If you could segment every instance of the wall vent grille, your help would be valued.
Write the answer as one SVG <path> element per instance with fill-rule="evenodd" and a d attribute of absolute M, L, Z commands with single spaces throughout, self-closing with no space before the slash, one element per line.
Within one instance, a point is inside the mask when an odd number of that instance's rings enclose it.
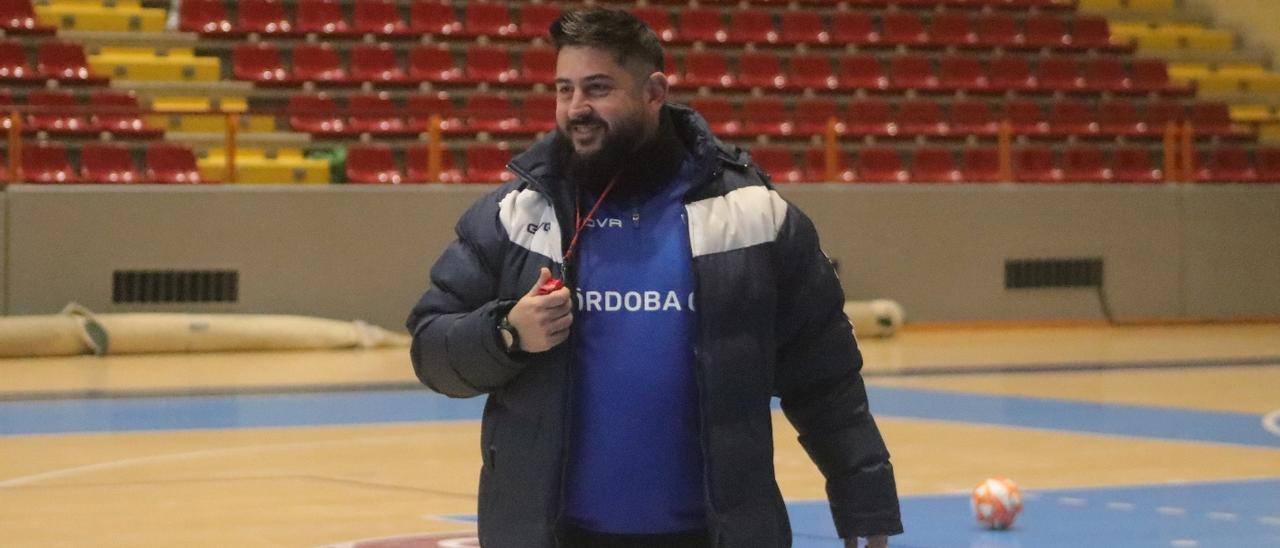
<path fill-rule="evenodd" d="M 238 303 L 239 272 L 232 270 L 120 270 L 113 272 L 112 299 L 115 304 L 145 303 Z"/>
<path fill-rule="evenodd" d="M 1082 258 L 1078 259 L 1031 259 L 1005 260 L 1005 289 L 1061 288 L 1078 287 L 1103 287 L 1103 261 L 1099 258 Z"/>

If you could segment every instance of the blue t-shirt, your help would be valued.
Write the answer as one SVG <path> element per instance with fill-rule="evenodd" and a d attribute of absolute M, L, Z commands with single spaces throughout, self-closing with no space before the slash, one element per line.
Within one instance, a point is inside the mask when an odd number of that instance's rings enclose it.
<path fill-rule="evenodd" d="M 695 286 L 687 222 L 682 202 L 695 164 L 685 160 L 674 182 L 649 198 L 613 198 L 602 205 L 578 241 L 576 305 L 573 329 L 577 360 L 574 366 L 571 447 L 566 489 L 568 518 L 577 526 L 600 532 L 626 534 L 658 534 L 706 527 L 697 381 L 693 356 L 697 325 L 693 297 Z M 584 215 L 595 196 L 583 199 Z"/>

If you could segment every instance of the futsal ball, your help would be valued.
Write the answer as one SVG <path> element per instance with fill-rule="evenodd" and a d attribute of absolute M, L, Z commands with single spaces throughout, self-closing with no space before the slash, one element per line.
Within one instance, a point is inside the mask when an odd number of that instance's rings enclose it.
<path fill-rule="evenodd" d="M 844 311 L 851 321 L 856 334 L 861 337 L 892 337 L 903 324 L 905 315 L 902 306 L 897 302 L 886 299 L 877 299 L 869 301 L 846 301 Z"/>
<path fill-rule="evenodd" d="M 1010 527 L 1022 508 L 1022 501 L 1020 491 L 1016 483 L 1009 479 L 1001 477 L 987 478 L 972 491 L 971 506 L 977 521 L 990 529 L 1003 530 Z"/>

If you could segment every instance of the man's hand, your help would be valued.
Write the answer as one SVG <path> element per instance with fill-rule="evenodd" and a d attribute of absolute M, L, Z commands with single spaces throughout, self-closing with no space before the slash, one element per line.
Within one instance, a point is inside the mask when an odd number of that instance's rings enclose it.
<path fill-rule="evenodd" d="M 520 350 L 531 353 L 543 352 L 556 346 L 567 339 L 573 319 L 572 314 L 572 299 L 568 288 L 564 288 L 545 295 L 539 295 L 539 288 L 552 277 L 548 267 L 541 268 L 540 277 L 526 295 L 522 297 L 508 313 L 507 320 L 518 332 L 520 340 Z"/>
<path fill-rule="evenodd" d="M 867 537 L 865 546 L 868 548 L 888 548 L 888 537 L 881 535 L 879 536 L 875 536 Z M 845 548 L 858 548 L 859 538 L 845 539 Z"/>

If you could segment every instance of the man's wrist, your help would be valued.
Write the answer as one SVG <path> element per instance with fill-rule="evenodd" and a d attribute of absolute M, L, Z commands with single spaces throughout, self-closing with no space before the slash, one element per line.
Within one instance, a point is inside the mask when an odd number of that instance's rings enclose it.
<path fill-rule="evenodd" d="M 519 334 L 515 327 L 509 322 L 508 315 L 510 308 L 500 313 L 498 319 L 496 328 L 500 343 L 505 352 L 510 353 L 517 352 L 520 348 Z"/>

